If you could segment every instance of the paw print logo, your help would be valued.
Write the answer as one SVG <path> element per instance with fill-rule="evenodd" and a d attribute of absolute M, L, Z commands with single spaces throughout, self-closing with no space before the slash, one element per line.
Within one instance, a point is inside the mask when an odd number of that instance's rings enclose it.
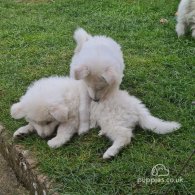
<path fill-rule="evenodd" d="M 158 164 L 156 165 L 152 168 L 151 175 L 156 177 L 159 176 L 159 177 L 164 176 L 168 176 L 169 174 L 169 169 L 166 168 L 165 165 L 161 164 Z"/>

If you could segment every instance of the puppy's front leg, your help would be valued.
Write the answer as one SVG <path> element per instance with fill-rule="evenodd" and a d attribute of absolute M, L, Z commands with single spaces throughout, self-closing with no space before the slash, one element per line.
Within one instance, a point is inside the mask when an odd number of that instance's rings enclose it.
<path fill-rule="evenodd" d="M 195 24 L 193 24 L 191 28 L 192 30 L 192 37 L 195 38 Z"/>
<path fill-rule="evenodd" d="M 56 137 L 55 137 L 52 139 L 48 141 L 48 144 L 50 148 L 57 148 L 63 145 L 68 142 L 75 133 L 76 133 L 77 129 L 75 127 L 74 123 L 69 121 L 66 123 L 64 123 L 60 124 L 58 128 Z"/>
<path fill-rule="evenodd" d="M 88 132 L 90 124 L 90 106 L 91 100 L 87 92 L 85 94 L 81 95 L 80 99 L 79 116 L 79 127 L 78 134 L 80 135 L 85 133 Z"/>
<path fill-rule="evenodd" d="M 32 125 L 28 124 L 28 125 L 21 127 L 16 131 L 15 132 L 13 135 L 13 137 L 14 139 L 21 138 L 35 131 L 34 130 L 34 129 Z"/>
<path fill-rule="evenodd" d="M 186 24 L 183 22 L 181 22 L 179 21 L 176 26 L 176 30 L 178 37 L 183 36 L 185 34 Z"/>

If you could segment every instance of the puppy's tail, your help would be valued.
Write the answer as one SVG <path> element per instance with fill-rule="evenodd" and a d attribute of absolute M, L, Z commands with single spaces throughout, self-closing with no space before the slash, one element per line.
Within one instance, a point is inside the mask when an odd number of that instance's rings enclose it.
<path fill-rule="evenodd" d="M 80 28 L 78 28 L 74 33 L 74 37 L 73 35 L 75 42 L 76 40 L 77 46 L 75 50 L 75 53 L 79 52 L 81 49 L 84 43 L 89 40 L 92 36 L 85 31 L 84 29 Z"/>
<path fill-rule="evenodd" d="M 150 130 L 158 134 L 164 134 L 172 132 L 180 128 L 182 126 L 178 123 L 173 121 L 164 121 L 151 115 L 149 111 L 143 104 L 139 104 L 138 112 L 139 114 L 139 125 L 144 129 Z"/>

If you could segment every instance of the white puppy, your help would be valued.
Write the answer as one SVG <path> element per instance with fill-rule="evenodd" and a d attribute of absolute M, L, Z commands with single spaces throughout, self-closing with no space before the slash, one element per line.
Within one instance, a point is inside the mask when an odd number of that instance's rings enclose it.
<path fill-rule="evenodd" d="M 29 124 L 25 126 L 18 129 L 14 134 L 14 138 L 29 134 L 34 131 L 38 132 L 38 136 L 45 137 L 51 136 L 54 131 L 56 126 L 59 125 L 56 137 L 48 141 L 48 145 L 53 148 L 59 147 L 69 141 L 73 134 L 78 131 L 79 119 L 78 109 L 81 104 L 83 100 L 81 98 L 83 93 L 85 93 L 86 89 L 83 85 L 83 83 L 79 81 L 65 77 L 51 77 L 49 78 L 44 78 L 35 82 L 34 84 L 29 87 L 25 95 L 21 97 L 20 102 L 14 104 L 11 108 L 11 113 L 12 117 L 16 119 L 25 118 Z"/>
<path fill-rule="evenodd" d="M 132 132 L 136 125 L 140 126 L 144 129 L 150 130 L 158 134 L 164 134 L 169 133 L 180 128 L 180 124 L 175 122 L 164 121 L 151 115 L 147 108 L 142 104 L 140 100 L 133 96 L 130 96 L 126 91 L 118 90 L 113 94 L 112 98 L 107 99 L 99 103 L 93 102 L 91 104 L 91 126 L 93 129 L 96 125 L 101 127 L 101 131 L 99 133 L 100 136 L 103 135 L 107 136 L 112 142 L 113 140 L 113 145 L 107 149 L 103 156 L 104 160 L 114 156 L 118 153 L 120 149 L 129 144 L 133 135 Z"/>
<path fill-rule="evenodd" d="M 191 27 L 192 33 L 192 37 L 194 37 L 195 39 L 195 0 L 181 0 L 181 1 L 178 8 L 178 13 L 177 20 L 176 31 L 178 36 L 181 36 L 185 34 L 186 29 L 188 26 Z"/>
<path fill-rule="evenodd" d="M 77 44 L 73 58 L 70 67 L 70 76 L 78 80 L 83 80 L 87 87 L 88 93 L 82 95 L 85 97 L 86 101 L 80 109 L 80 122 L 79 133 L 83 133 L 88 131 L 89 127 L 89 116 L 90 98 L 95 101 L 101 101 L 108 98 L 114 90 L 118 89 L 119 86 L 122 80 L 124 67 L 123 56 L 120 45 L 116 43 L 113 39 L 105 36 L 92 36 L 82 29 L 80 28 L 74 32 L 74 38 Z"/>

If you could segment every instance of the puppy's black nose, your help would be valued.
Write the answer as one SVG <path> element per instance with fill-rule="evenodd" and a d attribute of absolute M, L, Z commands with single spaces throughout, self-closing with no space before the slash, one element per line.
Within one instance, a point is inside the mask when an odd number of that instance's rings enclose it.
<path fill-rule="evenodd" d="M 99 102 L 99 99 L 93 99 L 94 102 Z"/>

